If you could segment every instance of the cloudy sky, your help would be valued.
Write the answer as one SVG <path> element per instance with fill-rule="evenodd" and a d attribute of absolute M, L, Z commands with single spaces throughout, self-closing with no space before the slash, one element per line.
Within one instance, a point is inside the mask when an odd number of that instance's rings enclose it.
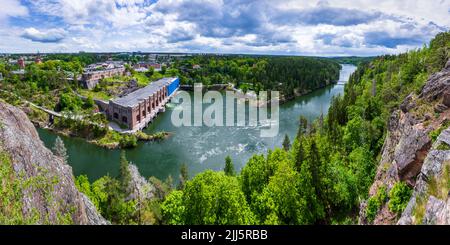
<path fill-rule="evenodd" d="M 339 55 L 373 55 L 401 52 L 419 47 L 428 42 L 436 33 L 450 30 L 450 0 L 276 0 L 138 0 L 0 0 L 0 53 L 9 52 L 67 52 L 90 51 L 148 51 L 236 53 L 314 55 L 322 56 Z"/>

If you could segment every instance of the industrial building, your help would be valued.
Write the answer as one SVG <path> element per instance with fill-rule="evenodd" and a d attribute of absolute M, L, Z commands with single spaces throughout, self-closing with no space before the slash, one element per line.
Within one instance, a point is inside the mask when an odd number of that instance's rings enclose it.
<path fill-rule="evenodd" d="M 123 97 L 112 100 L 110 100 L 106 113 L 109 119 L 116 122 L 132 131 L 137 130 L 141 130 L 147 126 L 159 112 L 164 111 L 165 105 L 171 98 L 179 87 L 179 79 L 175 77 L 171 78 L 164 78 L 157 81 L 153 82 L 145 87 L 135 91 Z"/>
<path fill-rule="evenodd" d="M 84 88 L 91 89 L 97 85 L 101 79 L 108 78 L 116 76 L 121 76 L 125 74 L 125 68 L 122 62 L 113 61 L 109 61 L 104 63 L 93 64 L 87 67 L 82 75 L 81 83 Z"/>

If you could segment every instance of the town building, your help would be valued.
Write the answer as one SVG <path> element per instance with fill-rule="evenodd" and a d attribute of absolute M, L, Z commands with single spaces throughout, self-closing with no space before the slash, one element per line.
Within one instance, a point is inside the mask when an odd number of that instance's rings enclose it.
<path fill-rule="evenodd" d="M 179 87 L 179 78 L 175 77 L 170 78 L 164 78 L 151 83 L 145 87 L 135 91 L 123 97 L 112 100 L 110 100 L 106 114 L 109 119 L 116 122 L 123 127 L 126 127 L 132 131 L 144 129 L 156 116 L 159 112 L 164 111 L 165 105 L 171 98 Z"/>
<path fill-rule="evenodd" d="M 25 61 L 23 57 L 22 57 L 18 59 L 17 64 L 18 64 L 20 69 L 25 69 Z"/>
<path fill-rule="evenodd" d="M 88 89 L 92 89 L 98 84 L 101 79 L 108 78 L 116 76 L 121 76 L 125 74 L 125 68 L 123 62 L 115 61 L 100 63 L 90 65 L 84 69 L 81 79 L 81 85 Z"/>
<path fill-rule="evenodd" d="M 23 69 L 18 69 L 20 70 L 15 70 L 10 72 L 15 75 L 22 76 L 25 74 L 25 70 Z"/>
<path fill-rule="evenodd" d="M 42 60 L 40 56 L 36 56 L 35 61 L 36 64 L 42 64 Z"/>
<path fill-rule="evenodd" d="M 161 71 L 161 64 L 160 64 L 153 62 L 137 62 L 139 63 L 135 64 L 133 68 L 136 70 L 134 71 L 148 71 L 148 70 L 151 66 L 156 71 Z"/>

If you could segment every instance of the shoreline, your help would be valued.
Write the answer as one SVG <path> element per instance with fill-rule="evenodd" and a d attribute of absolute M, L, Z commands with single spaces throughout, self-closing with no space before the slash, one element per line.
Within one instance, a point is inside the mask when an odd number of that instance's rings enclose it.
<path fill-rule="evenodd" d="M 34 120 L 30 120 L 36 128 L 39 128 L 50 132 L 56 135 L 61 136 L 73 138 L 78 138 L 90 144 L 98 146 L 107 149 L 111 150 L 120 149 L 128 149 L 137 147 L 137 145 L 132 147 L 128 146 L 121 145 L 121 140 L 110 143 L 100 143 L 101 139 L 100 140 L 96 139 L 89 139 L 85 137 L 79 135 L 69 130 L 65 129 L 60 129 L 46 125 L 41 122 Z M 139 130 L 138 132 L 131 134 L 123 134 L 117 133 L 125 137 L 135 137 L 136 142 L 155 142 L 165 140 L 174 135 L 174 133 L 168 132 L 159 132 L 152 134 L 148 134 Z"/>
<path fill-rule="evenodd" d="M 128 149 L 137 147 L 137 145 L 127 146 L 121 144 L 120 140 L 109 143 L 100 143 L 101 139 L 89 139 L 85 137 L 79 135 L 67 129 L 59 129 L 45 124 L 45 123 L 30 118 L 34 126 L 48 131 L 57 135 L 65 136 L 66 137 L 79 138 L 91 144 L 107 149 L 111 150 L 120 149 Z M 124 137 L 134 137 L 136 140 L 136 142 L 156 142 L 160 141 L 165 140 L 174 135 L 174 133 L 166 132 L 157 132 L 152 134 L 148 134 L 142 131 L 140 131 L 130 134 L 122 134 L 119 132 L 115 132 L 119 134 Z M 295 95 L 287 97 L 282 97 L 279 101 L 279 105 L 292 101 L 300 97 L 305 96 L 314 92 L 332 85 L 336 85 L 338 82 L 333 82 L 326 85 L 317 88 L 313 90 L 305 91 L 301 93 L 296 93 Z M 205 91 L 219 91 L 230 90 L 229 84 L 225 85 L 221 85 L 219 89 L 211 89 L 211 87 L 207 87 L 202 90 Z M 185 86 L 180 88 L 180 90 L 193 92 L 193 85 L 189 89 Z M 236 93 L 242 93 L 241 91 L 236 89 L 232 88 Z M 271 100 L 267 100 L 267 105 L 270 105 Z M 253 99 L 248 97 L 245 99 Z M 257 106 L 262 106 L 258 104 Z"/>
<path fill-rule="evenodd" d="M 292 101 L 298 98 L 312 93 L 318 90 L 328 87 L 328 86 L 337 85 L 339 81 L 334 81 L 332 82 L 314 89 L 305 91 L 300 93 L 295 93 L 295 95 L 287 97 L 284 97 L 280 92 L 280 97 L 279 101 L 279 105 Z M 246 97 L 245 99 L 254 99 L 253 95 L 247 93 L 243 95 L 243 92 L 238 89 L 234 88 L 235 87 L 230 88 L 229 84 L 221 84 L 223 88 L 219 89 L 212 89 L 209 87 L 205 87 L 201 90 L 204 92 L 211 91 L 233 91 L 242 95 Z M 193 92 L 194 85 L 180 85 L 180 90 L 188 92 Z M 268 100 L 266 105 L 269 105 L 271 101 L 272 100 Z M 209 85 L 212 86 L 218 86 L 216 85 Z M 258 104 L 257 106 L 262 106 Z"/>

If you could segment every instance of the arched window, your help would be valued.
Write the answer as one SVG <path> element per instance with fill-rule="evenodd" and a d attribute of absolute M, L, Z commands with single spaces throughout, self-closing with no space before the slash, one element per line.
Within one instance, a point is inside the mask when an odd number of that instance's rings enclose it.
<path fill-rule="evenodd" d="M 116 120 L 117 119 L 119 118 L 118 113 L 114 113 L 113 116 Z"/>
<path fill-rule="evenodd" d="M 127 123 L 127 117 L 125 116 L 122 117 L 122 122 Z"/>

